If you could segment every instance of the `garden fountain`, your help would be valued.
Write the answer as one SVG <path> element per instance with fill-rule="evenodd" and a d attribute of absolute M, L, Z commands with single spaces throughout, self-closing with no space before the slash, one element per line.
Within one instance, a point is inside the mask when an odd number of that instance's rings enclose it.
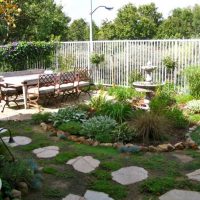
<path fill-rule="evenodd" d="M 143 106 L 140 106 L 140 108 L 147 110 L 149 110 L 149 104 L 154 92 L 155 92 L 156 89 L 161 86 L 165 84 L 161 83 L 163 84 L 156 83 L 152 81 L 152 72 L 158 67 L 151 65 L 151 62 L 149 62 L 148 61 L 147 66 L 143 66 L 142 69 L 146 72 L 146 76 L 145 81 L 133 82 L 133 86 L 135 87 L 136 91 L 143 92 L 145 92 L 146 93 Z"/>

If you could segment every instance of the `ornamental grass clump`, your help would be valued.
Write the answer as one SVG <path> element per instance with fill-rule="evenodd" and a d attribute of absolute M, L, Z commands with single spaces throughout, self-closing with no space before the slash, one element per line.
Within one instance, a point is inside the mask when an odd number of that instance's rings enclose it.
<path fill-rule="evenodd" d="M 162 140 L 166 134 L 170 132 L 171 128 L 170 122 L 163 116 L 150 111 L 151 112 L 147 112 L 141 113 L 136 116 L 135 115 L 134 125 L 136 133 L 137 136 L 142 139 L 144 144 L 148 144 L 152 142 L 155 143 Z"/>

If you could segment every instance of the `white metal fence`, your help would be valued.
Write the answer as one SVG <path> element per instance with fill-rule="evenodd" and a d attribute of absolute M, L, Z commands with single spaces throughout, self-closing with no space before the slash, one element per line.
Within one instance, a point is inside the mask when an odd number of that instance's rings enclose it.
<path fill-rule="evenodd" d="M 74 67 L 85 68 L 91 67 L 93 72 L 93 78 L 96 83 L 110 85 L 114 84 L 127 86 L 129 83 L 129 76 L 133 71 L 140 72 L 144 75 L 144 73 L 140 67 L 145 66 L 149 60 L 154 65 L 158 67 L 153 74 L 153 80 L 160 83 L 168 81 L 174 83 L 177 87 L 179 91 L 187 91 L 187 85 L 185 77 L 182 72 L 187 66 L 200 66 L 200 39 L 193 39 L 185 40 L 179 39 L 181 40 L 136 40 L 114 41 L 94 41 L 93 46 L 94 50 L 93 53 L 104 54 L 105 60 L 98 68 L 90 64 L 90 59 L 89 42 L 61 42 L 55 53 L 55 57 L 53 60 L 53 66 L 59 68 L 61 64 L 59 61 L 59 57 L 64 57 L 69 65 Z M 176 69 L 168 74 L 162 60 L 168 56 L 178 63 Z M 49 68 L 45 64 L 45 62 L 40 62 L 32 64 L 28 60 L 28 64 L 27 68 Z"/>
<path fill-rule="evenodd" d="M 133 40 L 121 41 L 94 41 L 94 53 L 104 54 L 105 58 L 105 62 L 102 63 L 98 69 L 94 66 L 90 65 L 90 61 L 89 42 L 64 42 L 60 43 L 60 48 L 57 52 L 57 55 L 62 55 L 73 59 L 73 65 L 76 67 L 92 67 L 93 72 L 93 76 L 95 83 L 106 84 L 110 85 L 114 84 L 127 86 L 129 83 L 129 78 L 130 74 L 134 71 L 141 72 L 144 76 L 144 73 L 141 68 L 143 66 L 149 61 L 154 65 L 158 67 L 153 74 L 153 80 L 157 82 L 164 82 L 168 81 L 176 85 L 179 91 L 185 91 L 187 88 L 186 79 L 182 72 L 186 67 L 193 66 L 200 66 L 200 39 L 192 39 L 186 40 L 179 40 Z M 169 56 L 178 64 L 175 70 L 167 73 L 166 68 L 163 63 L 163 59 Z"/>

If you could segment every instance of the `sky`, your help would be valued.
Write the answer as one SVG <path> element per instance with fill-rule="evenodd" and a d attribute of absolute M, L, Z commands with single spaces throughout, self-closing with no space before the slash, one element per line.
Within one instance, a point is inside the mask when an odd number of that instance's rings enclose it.
<path fill-rule="evenodd" d="M 108 0 L 92 0 L 93 4 L 93 9 L 97 8 L 96 7 L 101 5 L 110 7 L 114 7 L 114 9 L 110 11 L 107 10 L 103 8 L 100 8 L 92 15 L 93 19 L 97 25 L 101 25 L 102 21 L 108 19 L 108 20 L 112 20 L 116 17 L 118 9 L 119 9 L 124 5 L 130 3 L 134 4 L 137 6 L 144 4 L 147 4 L 153 2 L 155 3 L 157 8 L 158 8 L 158 11 L 162 13 L 165 18 L 169 15 L 171 10 L 178 7 L 184 7 L 193 6 L 196 4 L 200 4 L 200 0 Z M 66 15 L 70 17 L 71 17 L 72 20 L 82 18 L 89 22 L 90 18 L 90 4 L 91 0 L 53 0 L 59 5 L 60 3 L 63 7 L 63 10 Z"/>

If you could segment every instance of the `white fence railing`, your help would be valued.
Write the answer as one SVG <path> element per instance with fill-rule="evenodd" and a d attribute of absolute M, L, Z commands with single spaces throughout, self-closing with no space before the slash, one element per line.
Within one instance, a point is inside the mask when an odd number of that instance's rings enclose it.
<path fill-rule="evenodd" d="M 59 61 L 60 56 L 64 58 L 69 67 L 91 68 L 93 72 L 93 78 L 96 83 L 110 85 L 114 84 L 119 85 L 128 86 L 129 82 L 129 76 L 133 71 L 140 72 L 144 75 L 144 73 L 141 67 L 146 65 L 149 60 L 154 65 L 158 67 L 153 74 L 153 80 L 160 83 L 168 81 L 174 84 L 178 89 L 178 91 L 187 91 L 187 86 L 186 79 L 183 73 L 182 73 L 185 68 L 189 66 L 200 66 L 200 39 L 192 39 L 184 40 L 136 40 L 114 41 L 93 41 L 93 47 L 94 49 L 93 53 L 104 54 L 105 60 L 98 68 L 90 63 L 90 59 L 89 42 L 61 42 L 58 46 L 54 55 L 52 62 L 53 67 L 59 68 L 61 64 Z M 169 56 L 178 64 L 174 71 L 167 72 L 166 68 L 163 63 L 163 59 Z M 48 68 L 52 66 L 47 65 L 45 61 L 40 61 L 32 63 L 30 60 L 27 60 L 27 65 L 25 68 L 29 69 L 34 68 Z M 3 66 L 1 66 L 1 67 L 3 71 Z"/>
<path fill-rule="evenodd" d="M 186 67 L 191 66 L 200 66 L 200 39 L 191 39 L 185 40 L 179 39 L 181 40 L 143 40 L 111 41 L 94 41 L 93 43 L 94 53 L 104 54 L 105 58 L 105 62 L 100 65 L 98 69 L 90 64 L 89 42 L 60 42 L 60 48 L 57 52 L 57 55 L 62 55 L 68 58 L 73 59 L 73 65 L 76 67 L 92 67 L 93 71 L 93 76 L 95 83 L 105 84 L 110 85 L 114 84 L 127 86 L 129 82 L 129 78 L 130 74 L 134 71 L 141 72 L 144 76 L 144 73 L 141 68 L 143 66 L 149 61 L 154 65 L 158 67 L 153 74 L 153 80 L 156 82 L 164 82 L 168 81 L 172 83 L 177 86 L 179 91 L 185 91 L 187 88 L 186 79 L 182 72 Z M 167 72 L 166 68 L 163 63 L 163 59 L 169 56 L 178 64 L 174 71 Z"/>

